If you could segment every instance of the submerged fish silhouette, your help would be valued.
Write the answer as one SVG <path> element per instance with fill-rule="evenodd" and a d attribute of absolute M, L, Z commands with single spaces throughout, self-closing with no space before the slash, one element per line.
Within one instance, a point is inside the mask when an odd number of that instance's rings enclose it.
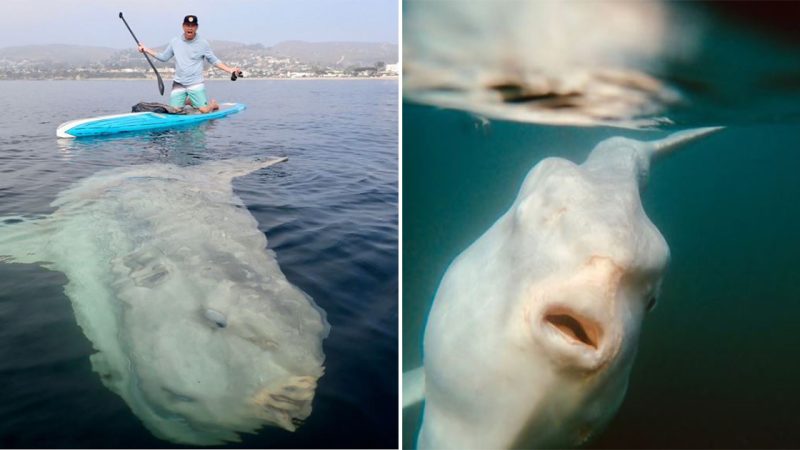
<path fill-rule="evenodd" d="M 404 406 L 425 400 L 424 418 L 418 440 L 418 448 L 560 448 L 582 444 L 609 421 L 622 401 L 635 354 L 643 314 L 653 307 L 669 257 L 668 244 L 646 215 L 639 196 L 648 176 L 651 160 L 719 128 L 702 128 L 675 133 L 664 139 L 647 143 L 617 136 L 600 142 L 581 166 L 561 158 L 547 158 L 530 170 L 513 205 L 495 224 L 453 261 L 440 283 L 427 323 L 424 339 L 424 366 L 404 375 Z"/>
<path fill-rule="evenodd" d="M 330 330 L 323 311 L 307 295 L 287 281 L 256 222 L 232 190 L 232 179 L 286 160 L 279 158 L 263 161 L 227 160 L 186 167 L 159 164 L 109 170 L 95 174 L 58 195 L 53 214 L 38 219 L 0 218 L 0 256 L 11 262 L 34 263 L 65 273 L 69 281 L 64 292 L 70 298 L 78 323 L 97 351 L 91 358 L 92 366 L 107 387 L 121 396 L 149 430 L 160 438 L 191 445 L 213 445 L 239 440 L 239 432 L 253 432 L 265 424 L 292 430 L 310 414 L 317 381 L 324 372 L 322 342 Z"/>

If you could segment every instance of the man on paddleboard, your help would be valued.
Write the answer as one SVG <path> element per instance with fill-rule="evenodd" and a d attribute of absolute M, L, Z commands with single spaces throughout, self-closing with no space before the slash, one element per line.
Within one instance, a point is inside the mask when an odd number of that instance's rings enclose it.
<path fill-rule="evenodd" d="M 172 39 L 169 44 L 163 52 L 157 53 L 140 43 L 138 48 L 140 52 L 146 53 L 163 62 L 168 62 L 174 55 L 175 59 L 175 73 L 170 98 L 170 105 L 177 108 L 183 107 L 188 98 L 192 106 L 204 113 L 219 109 L 216 100 L 207 101 L 203 79 L 203 60 L 228 73 L 241 75 L 240 68 L 227 66 L 213 53 L 207 40 L 197 37 L 198 19 L 193 15 L 186 15 L 183 21 L 183 35 Z"/>

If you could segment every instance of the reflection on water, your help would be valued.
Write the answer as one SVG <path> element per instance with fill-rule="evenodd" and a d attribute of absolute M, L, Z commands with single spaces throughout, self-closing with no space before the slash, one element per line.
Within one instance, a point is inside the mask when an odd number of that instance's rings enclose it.
<path fill-rule="evenodd" d="M 797 111 L 774 99 L 788 95 L 799 98 L 796 80 L 800 65 L 791 44 L 760 33 L 759 21 L 781 19 L 760 14 L 740 15 L 738 22 L 725 20 L 726 2 L 609 1 L 593 2 L 532 1 L 514 0 L 495 3 L 460 0 L 427 1 L 405 0 L 404 98 L 433 105 L 462 109 L 495 118 L 527 122 L 576 126 L 605 125 L 636 128 L 669 125 L 691 126 L 773 120 L 791 115 L 796 121 Z M 736 2 L 743 10 L 763 11 L 755 3 Z M 748 63 L 742 64 L 742 55 L 747 54 Z M 765 106 L 773 111 L 764 115 Z"/>
<path fill-rule="evenodd" d="M 199 150 L 206 148 L 207 142 L 206 136 L 208 132 L 213 132 L 215 125 L 214 120 L 209 122 L 162 131 L 147 131 L 124 133 L 105 136 L 92 136 L 77 138 L 57 138 L 56 142 L 60 153 L 67 159 L 71 158 L 76 152 L 107 150 L 109 145 L 126 147 L 131 151 L 140 151 L 144 150 L 158 154 L 165 160 L 181 165 L 189 163 L 193 160 L 192 156 L 197 155 Z"/>

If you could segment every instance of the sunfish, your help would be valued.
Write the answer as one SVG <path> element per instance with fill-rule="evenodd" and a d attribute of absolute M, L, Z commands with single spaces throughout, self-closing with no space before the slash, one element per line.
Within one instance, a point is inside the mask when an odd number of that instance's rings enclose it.
<path fill-rule="evenodd" d="M 146 427 L 159 438 L 194 446 L 240 441 L 239 432 L 254 432 L 266 424 L 292 431 L 310 414 L 317 381 L 324 373 L 322 342 L 330 330 L 324 313 L 309 296 L 286 280 L 256 221 L 232 190 L 232 179 L 286 160 L 276 158 L 263 161 L 241 160 L 218 161 L 190 167 L 157 164 L 107 170 L 83 180 L 57 196 L 52 214 L 36 219 L 0 218 L 0 258 L 10 262 L 33 263 L 64 273 L 69 279 L 64 291 L 72 303 L 77 322 L 97 352 L 91 356 L 92 367 L 109 389 L 121 396 Z"/>
<path fill-rule="evenodd" d="M 654 307 L 669 258 L 668 244 L 644 212 L 639 194 L 648 177 L 651 159 L 719 128 L 705 128 L 676 132 L 663 140 L 644 142 L 617 136 L 600 142 L 581 166 L 561 158 L 545 158 L 529 172 L 511 208 L 450 264 L 438 288 L 425 330 L 423 367 L 404 374 L 404 406 L 425 399 L 423 420 L 417 443 L 419 448 L 562 448 L 584 444 L 611 419 L 623 400 L 644 313 Z"/>

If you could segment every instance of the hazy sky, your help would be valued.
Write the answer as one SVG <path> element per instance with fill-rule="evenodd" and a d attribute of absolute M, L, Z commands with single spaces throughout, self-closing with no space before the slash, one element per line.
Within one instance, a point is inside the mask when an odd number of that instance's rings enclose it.
<path fill-rule="evenodd" d="M 167 43 L 170 38 L 180 34 L 183 16 L 190 14 L 198 15 L 198 35 L 210 40 L 224 40 L 271 45 L 284 40 L 327 41 L 398 42 L 398 0 L 0 0 L 0 47 L 35 44 L 49 44 L 56 43 L 101 46 L 119 48 L 134 46 L 133 40 L 117 14 L 121 11 L 136 35 L 144 44 L 152 47 Z"/>

